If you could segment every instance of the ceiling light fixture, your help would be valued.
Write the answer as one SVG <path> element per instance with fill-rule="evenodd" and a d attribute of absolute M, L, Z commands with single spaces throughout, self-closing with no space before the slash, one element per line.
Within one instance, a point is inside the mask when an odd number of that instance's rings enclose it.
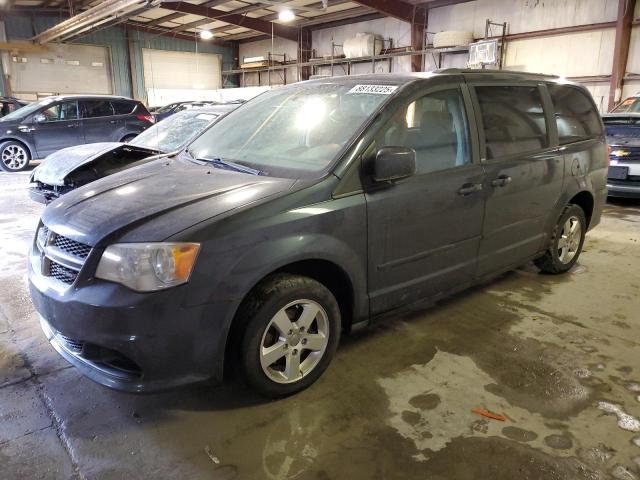
<path fill-rule="evenodd" d="M 209 40 L 213 38 L 214 36 L 214 35 L 211 31 L 207 30 L 202 30 L 200 33 L 200 35 L 201 39 L 205 40 Z"/>
<path fill-rule="evenodd" d="M 292 10 L 287 9 L 285 10 L 280 11 L 278 17 L 280 21 L 285 22 L 289 22 L 294 20 L 295 19 L 295 15 Z"/>

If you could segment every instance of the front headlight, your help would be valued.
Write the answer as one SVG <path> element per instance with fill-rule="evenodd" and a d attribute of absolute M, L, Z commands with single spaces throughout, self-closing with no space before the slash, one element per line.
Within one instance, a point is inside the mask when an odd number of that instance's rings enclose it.
<path fill-rule="evenodd" d="M 159 290 L 182 284 L 188 281 L 199 250 L 200 244 L 196 243 L 123 243 L 112 245 L 106 248 L 100 260 L 96 273 L 96 277 L 122 284 L 134 290 L 143 292 Z"/>

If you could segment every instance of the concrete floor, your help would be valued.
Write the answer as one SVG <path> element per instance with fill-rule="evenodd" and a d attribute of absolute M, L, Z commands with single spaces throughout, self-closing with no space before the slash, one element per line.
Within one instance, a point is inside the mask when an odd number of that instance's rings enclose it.
<path fill-rule="evenodd" d="M 589 234 L 580 264 L 569 274 L 560 277 L 539 275 L 531 265 L 426 310 L 399 318 L 344 339 L 332 365 L 318 383 L 305 392 L 281 401 L 265 402 L 234 382 L 218 387 L 199 385 L 162 394 L 134 395 L 111 391 L 86 379 L 58 357 L 41 332 L 26 289 L 25 257 L 41 207 L 29 201 L 25 192 L 28 174 L 0 174 L 0 259 L 0 479 L 70 478 L 297 479 L 493 479 L 640 479 L 640 207 L 640 202 L 609 203 L 602 224 Z M 507 416 L 504 422 L 486 418 L 470 411 L 478 406 Z"/>

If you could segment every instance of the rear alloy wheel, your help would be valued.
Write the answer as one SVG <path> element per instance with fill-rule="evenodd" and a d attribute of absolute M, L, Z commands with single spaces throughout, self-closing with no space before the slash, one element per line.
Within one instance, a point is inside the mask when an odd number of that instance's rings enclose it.
<path fill-rule="evenodd" d="M 285 396 L 299 391 L 314 383 L 328 366 L 336 350 L 340 333 L 340 312 L 337 302 L 332 294 L 325 286 L 310 278 L 285 274 L 278 274 L 268 279 L 257 287 L 241 310 L 239 319 L 248 321 L 242 341 L 241 355 L 244 375 L 250 385 L 263 394 L 274 397 Z"/>
<path fill-rule="evenodd" d="M 585 214 L 581 207 L 576 205 L 570 204 L 564 210 L 559 220 L 554 229 L 550 244 L 549 250 L 541 257 L 535 260 L 536 265 L 545 273 L 559 274 L 568 271 L 576 262 L 581 252 L 585 237 L 587 227 Z"/>
<path fill-rule="evenodd" d="M 0 168 L 7 172 L 13 172 L 22 171 L 28 168 L 30 159 L 30 155 L 25 146 L 18 142 L 14 141 L 4 143 L 0 147 Z"/>

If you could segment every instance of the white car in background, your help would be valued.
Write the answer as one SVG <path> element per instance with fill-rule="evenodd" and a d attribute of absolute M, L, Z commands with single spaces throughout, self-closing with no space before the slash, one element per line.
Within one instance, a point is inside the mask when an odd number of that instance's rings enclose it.
<path fill-rule="evenodd" d="M 60 150 L 48 156 L 33 172 L 31 176 L 29 192 L 31 198 L 41 203 L 49 203 L 67 192 L 103 177 L 160 158 L 185 146 L 195 137 L 224 115 L 240 105 L 232 103 L 187 110 L 177 113 L 147 129 L 127 143 L 114 142 L 96 143 L 71 147 Z"/>
<path fill-rule="evenodd" d="M 603 115 L 603 120 L 610 149 L 610 164 L 607 185 L 609 196 L 617 197 L 640 198 L 640 94 L 625 100 L 608 114 Z"/>

